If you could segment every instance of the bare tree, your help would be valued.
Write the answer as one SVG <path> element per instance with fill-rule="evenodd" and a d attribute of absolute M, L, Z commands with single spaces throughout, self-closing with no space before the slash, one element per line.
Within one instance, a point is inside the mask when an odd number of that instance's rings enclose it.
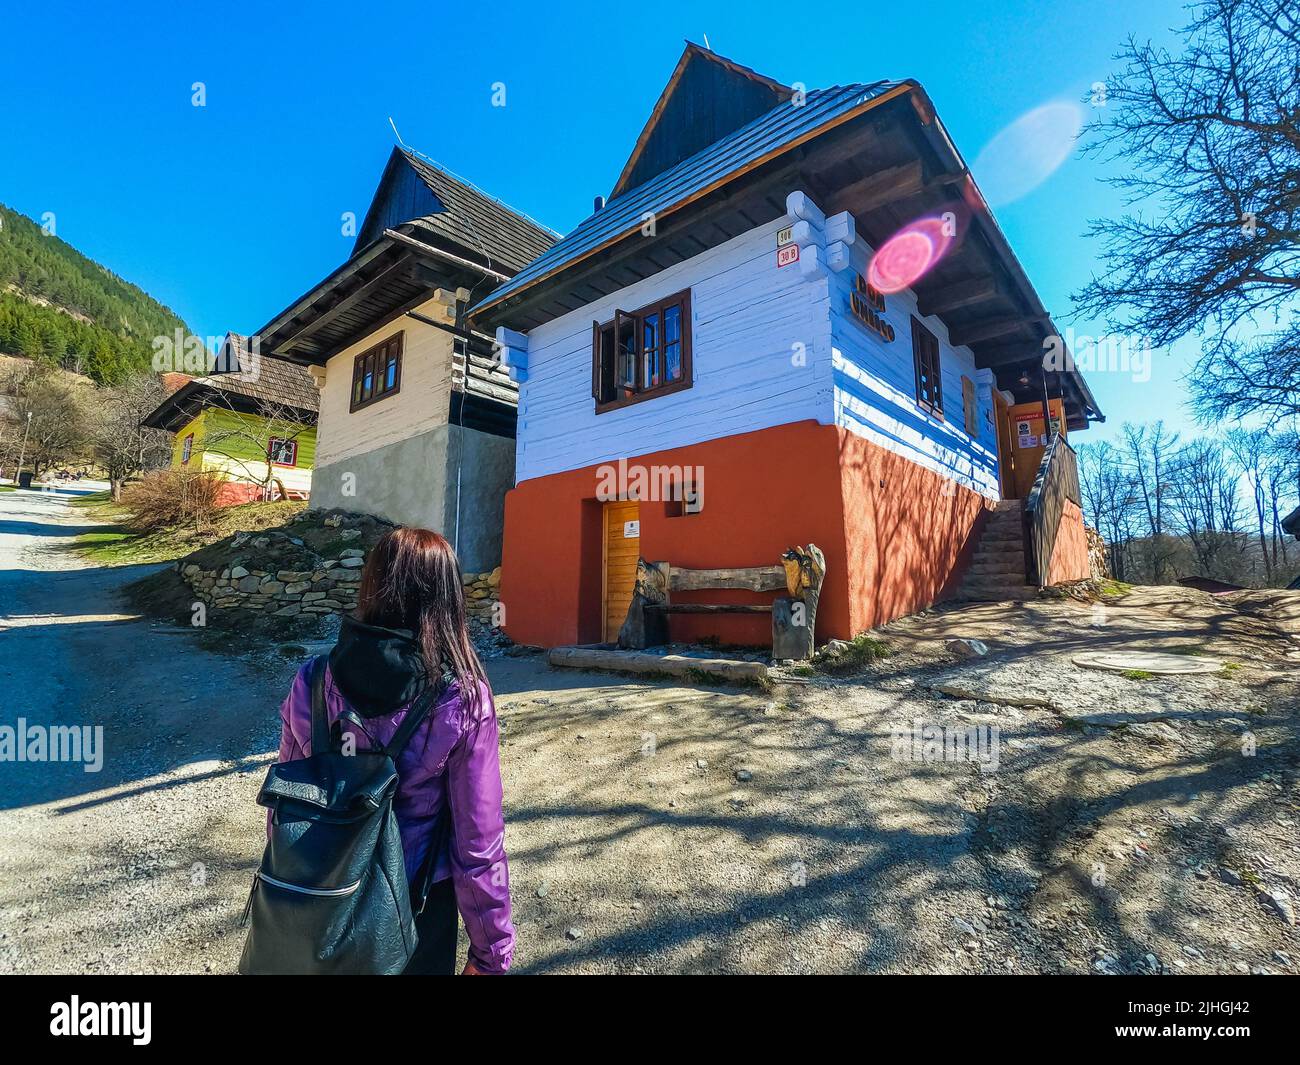
<path fill-rule="evenodd" d="M 1134 425 L 1128 422 L 1123 426 L 1125 467 L 1135 500 L 1145 518 L 1145 536 L 1143 544 L 1151 580 L 1157 584 L 1165 583 L 1171 572 L 1171 563 L 1178 547 L 1168 539 L 1167 514 L 1175 487 L 1170 474 L 1179 437 L 1166 431 L 1163 420 L 1147 425 Z"/>
<path fill-rule="evenodd" d="M 45 364 L 29 363 L 12 371 L 2 391 L 9 396 L 9 415 L 14 428 L 7 436 L 10 462 L 16 464 L 21 449 L 24 464 L 36 477 L 54 465 L 84 459 L 89 449 L 86 422 L 86 409 L 81 388 L 64 377 L 58 370 Z M 15 442 L 25 437 L 25 448 Z"/>
<path fill-rule="evenodd" d="M 1122 455 L 1108 442 L 1082 445 L 1078 450 L 1080 485 L 1084 511 L 1107 545 L 1110 571 L 1118 580 L 1126 580 L 1131 570 L 1128 557 L 1130 544 L 1134 535 L 1135 500 Z"/>
<path fill-rule="evenodd" d="M 1209 421 L 1260 413 L 1268 419 L 1300 413 L 1300 332 L 1295 315 L 1300 284 L 1300 9 L 1293 0 L 1208 0 L 1193 7 L 1194 19 L 1183 31 L 1184 47 L 1180 55 L 1130 38 L 1116 57 L 1123 68 L 1106 82 L 1107 105 L 1101 118 L 1090 126 L 1089 152 L 1125 163 L 1125 174 L 1113 180 L 1135 212 L 1092 223 L 1091 234 L 1101 237 L 1105 270 L 1075 296 L 1079 312 L 1108 319 L 1114 329 L 1136 332 L 1160 347 L 1193 333 L 1204 336 L 1201 361 L 1190 380 L 1197 413 Z"/>
<path fill-rule="evenodd" d="M 98 462 L 108 474 L 113 500 L 120 500 L 122 485 L 133 475 L 167 465 L 171 452 L 171 436 L 164 431 L 145 427 L 140 422 L 161 403 L 165 394 L 159 376 L 141 371 L 119 385 L 100 389 L 88 417 L 90 434 Z"/>
<path fill-rule="evenodd" d="M 1229 431 L 1226 436 L 1228 449 L 1249 491 L 1254 516 L 1255 530 L 1264 566 L 1266 583 L 1272 583 L 1272 563 L 1268 547 L 1269 515 L 1267 477 L 1264 467 L 1269 446 L 1269 437 L 1264 431 L 1238 428 Z"/>
<path fill-rule="evenodd" d="M 1202 438 L 1191 441 L 1179 450 L 1172 459 L 1170 477 L 1173 484 L 1172 509 L 1178 533 L 1191 547 L 1197 569 L 1201 575 L 1237 583 L 1244 577 L 1247 569 L 1244 557 L 1245 538 L 1240 528 L 1241 508 L 1236 472 L 1225 454 L 1224 446 L 1218 440 Z"/>

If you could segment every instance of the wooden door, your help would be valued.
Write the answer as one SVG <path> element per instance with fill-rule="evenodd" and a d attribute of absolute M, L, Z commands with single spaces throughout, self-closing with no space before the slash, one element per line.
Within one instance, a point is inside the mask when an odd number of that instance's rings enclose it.
<path fill-rule="evenodd" d="M 605 504 L 603 509 L 604 521 L 604 572 L 603 589 L 604 615 L 604 641 L 615 642 L 632 600 L 639 550 L 639 505 L 637 501 L 619 501 Z"/>
<path fill-rule="evenodd" d="M 1011 441 L 1011 428 L 1009 420 L 1009 405 L 996 387 L 993 392 L 994 400 L 994 415 L 997 432 L 997 442 L 1000 488 L 1000 494 L 1003 499 L 1015 499 L 1014 452 Z"/>

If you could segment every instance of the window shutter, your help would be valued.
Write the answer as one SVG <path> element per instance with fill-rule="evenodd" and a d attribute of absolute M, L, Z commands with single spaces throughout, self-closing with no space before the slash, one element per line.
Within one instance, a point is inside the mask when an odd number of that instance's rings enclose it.
<path fill-rule="evenodd" d="M 592 330 L 592 383 L 591 388 L 593 399 L 598 403 L 602 400 L 601 391 L 601 329 L 599 321 L 593 321 Z"/>
<path fill-rule="evenodd" d="M 966 434 L 972 438 L 978 438 L 978 428 L 976 394 L 974 383 L 969 377 L 961 376 Z"/>

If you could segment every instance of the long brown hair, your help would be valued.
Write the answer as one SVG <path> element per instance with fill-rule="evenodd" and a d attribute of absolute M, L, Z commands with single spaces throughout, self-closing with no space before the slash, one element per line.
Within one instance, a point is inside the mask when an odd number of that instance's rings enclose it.
<path fill-rule="evenodd" d="M 410 630 L 418 642 L 432 682 L 446 669 L 456 678 L 471 718 L 477 721 L 483 712 L 480 685 L 488 682 L 468 632 L 461 572 L 454 550 L 442 535 L 427 529 L 404 527 L 387 532 L 369 553 L 361 578 L 356 616 L 362 623 L 389 628 Z"/>

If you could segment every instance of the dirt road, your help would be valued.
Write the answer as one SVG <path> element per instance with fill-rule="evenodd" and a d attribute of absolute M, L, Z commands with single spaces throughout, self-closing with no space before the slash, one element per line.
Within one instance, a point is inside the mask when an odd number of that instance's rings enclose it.
<path fill-rule="evenodd" d="M 1300 950 L 1291 901 L 1300 897 L 1294 646 L 1262 610 L 1180 592 L 1138 592 L 1104 609 L 1068 602 L 972 606 L 897 622 L 883 633 L 894 654 L 849 676 L 791 676 L 771 694 L 651 683 L 549 670 L 535 657 L 490 662 L 502 725 L 508 833 L 522 972 L 1295 972 Z M 65 549 L 77 517 L 57 502 L 21 493 L 0 493 L 0 666 L 6 683 L 3 721 L 104 725 L 106 756 L 98 774 L 74 765 L 0 763 L 0 972 L 231 972 L 239 950 L 238 915 L 260 847 L 260 812 L 251 801 L 276 738 L 276 707 L 296 662 L 205 653 L 187 633 L 122 614 L 116 592 L 135 572 L 81 569 Z M 1238 668 L 1190 680 L 1137 679 L 1079 669 L 1068 660 L 1077 649 L 1155 639 L 1230 657 Z M 985 772 L 966 761 L 913 762 L 900 755 L 894 732 L 913 723 L 998 729 L 999 764 Z M 992 645 L 988 657 L 960 662 L 941 643 L 946 635 L 977 636 Z"/>

